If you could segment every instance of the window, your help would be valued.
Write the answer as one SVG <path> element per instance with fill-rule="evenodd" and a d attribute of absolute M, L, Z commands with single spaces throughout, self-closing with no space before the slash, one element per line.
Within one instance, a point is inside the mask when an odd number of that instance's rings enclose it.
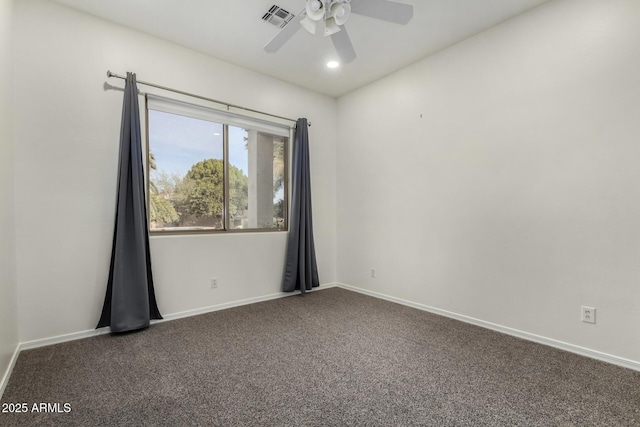
<path fill-rule="evenodd" d="M 156 233 L 231 231 L 279 231 L 287 229 L 288 190 L 287 185 L 287 158 L 290 130 L 288 126 L 158 97 L 147 95 L 147 177 L 148 212 L 150 231 Z"/>

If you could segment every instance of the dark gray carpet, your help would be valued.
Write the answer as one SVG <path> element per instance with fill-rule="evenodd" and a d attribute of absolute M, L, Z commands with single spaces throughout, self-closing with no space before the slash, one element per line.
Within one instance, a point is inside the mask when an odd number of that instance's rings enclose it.
<path fill-rule="evenodd" d="M 1 426 L 374 426 L 640 426 L 640 373 L 341 289 L 335 288 L 158 324 L 142 332 L 113 336 L 107 335 L 21 352 L 3 398 L 2 403 L 56 403 L 72 405 L 69 413 L 0 414 Z"/>

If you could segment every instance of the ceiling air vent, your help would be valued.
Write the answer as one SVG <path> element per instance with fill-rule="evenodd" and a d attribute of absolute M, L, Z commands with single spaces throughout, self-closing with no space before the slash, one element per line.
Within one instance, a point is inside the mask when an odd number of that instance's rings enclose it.
<path fill-rule="evenodd" d="M 282 8 L 276 5 L 274 5 L 263 15 L 262 20 L 263 20 L 272 24 L 282 29 L 294 16 L 294 15 Z"/>

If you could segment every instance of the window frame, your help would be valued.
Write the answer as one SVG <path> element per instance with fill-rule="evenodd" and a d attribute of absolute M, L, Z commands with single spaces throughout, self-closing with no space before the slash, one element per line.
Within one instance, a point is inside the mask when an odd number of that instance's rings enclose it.
<path fill-rule="evenodd" d="M 289 183 L 290 169 L 290 152 L 294 138 L 294 126 L 289 126 L 289 134 L 284 141 L 283 156 L 284 167 L 283 188 L 283 213 L 284 225 L 280 228 L 231 228 L 228 210 L 230 200 L 229 183 L 229 126 L 241 127 L 239 125 L 222 122 L 215 122 L 222 125 L 223 131 L 223 228 L 219 229 L 209 228 L 185 227 L 179 230 L 151 229 L 150 207 L 151 199 L 150 186 L 151 182 L 150 171 L 150 154 L 149 97 L 145 93 L 145 131 L 146 153 L 144 161 L 145 175 L 145 202 L 147 214 L 147 229 L 150 236 L 202 235 L 213 234 L 275 233 L 288 232 L 289 228 L 290 187 Z M 172 102 L 190 104 L 198 108 L 204 108 L 231 116 L 235 116 L 243 120 L 252 120 L 281 125 L 269 120 L 236 113 L 231 113 L 227 110 L 222 110 L 207 106 L 156 96 Z M 201 119 L 193 116 L 185 116 L 197 119 Z"/>

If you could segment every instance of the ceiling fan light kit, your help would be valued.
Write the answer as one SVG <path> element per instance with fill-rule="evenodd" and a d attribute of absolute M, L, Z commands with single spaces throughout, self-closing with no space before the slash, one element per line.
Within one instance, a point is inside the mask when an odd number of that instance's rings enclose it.
<path fill-rule="evenodd" d="M 325 21 L 325 27 L 324 36 L 330 36 L 340 31 L 341 31 L 341 29 L 336 22 L 334 18 L 330 18 L 326 20 Z"/>
<path fill-rule="evenodd" d="M 344 25 L 349 17 L 351 10 L 350 2 L 336 2 L 332 3 L 330 10 L 332 17 L 334 18 L 337 25 Z"/>
<path fill-rule="evenodd" d="M 306 23 L 302 26 L 312 34 L 316 33 L 317 23 L 324 20 L 325 26 L 324 36 L 329 36 L 341 30 L 339 26 L 345 24 L 350 14 L 351 8 L 349 4 L 352 0 L 307 0 L 305 9 L 307 16 L 302 22 Z M 316 21 L 316 26 L 312 26 L 309 21 Z"/>
<path fill-rule="evenodd" d="M 314 35 L 316 34 L 318 23 L 318 21 L 313 20 L 308 16 L 304 17 L 300 22 L 300 25 L 306 30 L 310 33 Z"/>
<path fill-rule="evenodd" d="M 307 0 L 306 7 L 305 9 L 308 17 L 314 21 L 318 21 L 324 18 L 326 11 L 325 13 L 324 1 L 318 0 Z"/>
<path fill-rule="evenodd" d="M 406 24 L 413 16 L 413 5 L 384 0 L 306 0 L 305 8 L 287 24 L 276 35 L 264 48 L 266 52 L 277 52 L 301 27 L 312 34 L 316 34 L 320 23 L 324 23 L 324 36 L 330 36 L 342 63 L 352 62 L 356 57 L 355 50 L 344 26 L 352 13 L 400 24 Z"/>

